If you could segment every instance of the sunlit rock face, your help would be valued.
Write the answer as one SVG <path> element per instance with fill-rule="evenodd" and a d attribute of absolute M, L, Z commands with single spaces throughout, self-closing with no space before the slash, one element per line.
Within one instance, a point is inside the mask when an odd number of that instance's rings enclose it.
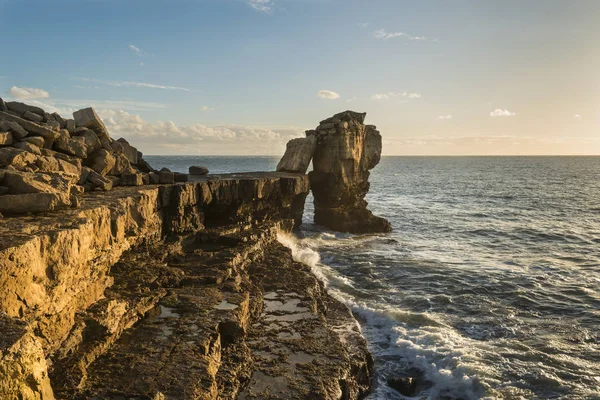
<path fill-rule="evenodd" d="M 345 111 L 325 120 L 313 131 L 307 131 L 307 137 L 315 136 L 317 142 L 313 156 L 313 170 L 308 174 L 314 198 L 315 212 L 315 222 L 334 230 L 355 233 L 391 232 L 391 225 L 387 220 L 375 216 L 367 208 L 367 203 L 364 198 L 369 189 L 369 171 L 379 163 L 382 149 L 382 139 L 375 126 L 363 124 L 367 113 L 359 113 L 351 111 Z"/>

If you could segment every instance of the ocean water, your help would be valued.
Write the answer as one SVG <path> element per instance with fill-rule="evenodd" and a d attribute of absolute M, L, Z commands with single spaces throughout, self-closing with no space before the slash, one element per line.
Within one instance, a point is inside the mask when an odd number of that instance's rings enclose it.
<path fill-rule="evenodd" d="M 353 235 L 330 232 L 312 224 L 312 199 L 309 195 L 302 230 L 286 240 L 297 259 L 309 263 L 333 295 L 350 306 L 360 323 L 376 362 L 376 383 L 370 399 L 406 399 L 387 385 L 388 377 L 418 376 L 421 384 L 413 399 L 600 399 L 600 157 L 384 157 L 371 174 L 371 190 L 367 198 L 374 213 L 390 220 L 395 231 L 380 235 Z M 206 165 L 214 173 L 275 169 L 277 157 L 147 157 L 151 164 L 183 172 L 192 164 Z"/>

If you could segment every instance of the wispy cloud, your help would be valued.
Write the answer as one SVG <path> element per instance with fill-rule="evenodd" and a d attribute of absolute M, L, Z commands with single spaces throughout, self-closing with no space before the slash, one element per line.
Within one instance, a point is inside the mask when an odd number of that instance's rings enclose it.
<path fill-rule="evenodd" d="M 443 115 L 436 118 L 439 120 L 448 120 L 453 119 L 453 116 L 449 114 L 447 115 Z"/>
<path fill-rule="evenodd" d="M 368 27 L 369 25 L 369 23 L 365 23 L 367 22 L 363 23 L 359 23 L 357 24 L 360 28 L 364 28 L 363 29 Z"/>
<path fill-rule="evenodd" d="M 271 13 L 274 4 L 272 0 L 247 0 L 248 5 L 249 5 L 254 9 L 261 12 L 267 13 Z"/>
<path fill-rule="evenodd" d="M 211 107 L 204 105 L 206 106 L 202 106 L 200 110 L 204 112 L 210 111 L 214 111 L 216 109 Z"/>
<path fill-rule="evenodd" d="M 144 55 L 144 54 L 141 49 L 131 44 L 128 47 L 135 55 L 140 56 Z"/>
<path fill-rule="evenodd" d="M 574 117 L 576 119 L 580 119 L 583 117 L 579 114 L 575 114 Z"/>
<path fill-rule="evenodd" d="M 339 97 L 341 96 L 337 93 L 333 91 L 327 90 L 320 90 L 317 94 L 318 97 L 325 99 L 333 100 L 341 98 Z"/>
<path fill-rule="evenodd" d="M 148 88 L 168 90 L 178 90 L 190 92 L 192 90 L 188 88 L 173 86 L 162 85 L 149 83 L 138 82 L 130 81 L 112 81 L 102 80 L 91 78 L 83 78 L 79 77 L 73 79 L 81 81 L 93 83 L 102 84 L 115 87 L 131 87 Z"/>
<path fill-rule="evenodd" d="M 374 101 L 388 100 L 396 98 L 403 98 L 401 97 L 412 99 L 417 99 L 422 97 L 421 94 L 417 93 L 410 93 L 405 91 L 403 92 L 390 92 L 373 94 L 370 99 Z"/>
<path fill-rule="evenodd" d="M 495 117 L 509 117 L 514 116 L 517 114 L 514 112 L 512 112 L 506 109 L 495 109 L 494 111 L 490 112 L 490 116 Z"/>
<path fill-rule="evenodd" d="M 357 97 L 352 97 L 350 98 L 349 98 L 345 101 L 349 103 L 351 102 L 354 102 L 360 99 Z"/>
<path fill-rule="evenodd" d="M 47 98 L 49 97 L 49 93 L 43 89 L 22 87 L 14 86 L 10 88 L 9 93 L 16 98 L 21 100 L 30 99 L 34 99 Z"/>
<path fill-rule="evenodd" d="M 388 32 L 384 29 L 380 29 L 373 32 L 373 38 L 381 40 L 385 40 L 402 37 L 408 40 L 415 41 L 422 41 L 429 40 L 424 36 L 415 36 L 408 34 L 404 32 Z"/>

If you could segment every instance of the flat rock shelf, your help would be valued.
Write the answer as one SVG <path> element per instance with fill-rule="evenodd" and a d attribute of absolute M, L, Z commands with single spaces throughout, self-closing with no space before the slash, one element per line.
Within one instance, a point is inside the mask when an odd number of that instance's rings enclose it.
<path fill-rule="evenodd" d="M 195 176 L 187 183 L 116 188 L 111 191 L 85 193 L 78 207 L 49 213 L 0 219 L 0 396 L 4 399 L 352 399 L 364 397 L 370 389 L 373 361 L 358 326 L 349 309 L 329 295 L 307 266 L 294 261 L 289 251 L 276 238 L 300 223 L 305 200 L 310 188 L 307 175 L 277 172 Z"/>

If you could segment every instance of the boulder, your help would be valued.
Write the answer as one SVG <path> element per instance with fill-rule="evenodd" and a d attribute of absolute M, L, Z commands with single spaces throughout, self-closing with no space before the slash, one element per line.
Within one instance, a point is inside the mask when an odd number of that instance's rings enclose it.
<path fill-rule="evenodd" d="M 159 183 L 162 184 L 172 184 L 175 182 L 174 179 L 174 173 L 165 168 L 159 172 Z"/>
<path fill-rule="evenodd" d="M 188 174 L 180 173 L 174 173 L 174 176 L 175 182 L 188 182 L 189 180 L 189 176 Z"/>
<path fill-rule="evenodd" d="M 28 135 L 28 132 L 22 127 L 18 124 L 19 123 L 4 120 L 0 120 L 0 130 L 5 131 L 10 131 L 13 135 L 13 139 L 16 140 L 21 140 Z"/>
<path fill-rule="evenodd" d="M 117 141 L 113 141 L 111 144 L 112 151 L 116 154 L 120 154 L 123 153 L 124 149 L 122 144 L 121 143 Z"/>
<path fill-rule="evenodd" d="M 19 102 L 14 101 L 6 103 L 8 110 L 12 111 L 20 115 L 24 115 L 27 112 L 38 114 L 40 116 L 44 115 L 45 111 L 39 107 L 29 105 Z"/>
<path fill-rule="evenodd" d="M 55 112 L 50 115 L 52 116 L 54 120 L 58 122 L 60 126 L 60 129 L 66 129 L 67 121 L 59 114 Z"/>
<path fill-rule="evenodd" d="M 135 168 L 132 167 L 129 161 L 126 156 L 122 153 L 114 155 L 115 160 L 115 164 L 113 168 L 110 172 L 111 175 L 116 175 L 118 176 L 124 174 L 134 174 L 137 172 Z M 116 143 L 118 142 L 113 142 Z"/>
<path fill-rule="evenodd" d="M 122 138 L 118 138 L 117 142 L 121 143 L 122 151 L 129 160 L 131 164 L 138 164 L 138 153 L 139 153 L 137 149 L 129 144 L 126 139 Z"/>
<path fill-rule="evenodd" d="M 108 191 L 112 189 L 114 182 L 108 178 L 103 176 L 92 170 L 88 174 L 87 181 L 90 183 L 95 187 L 97 187 L 105 191 Z"/>
<path fill-rule="evenodd" d="M 88 178 L 93 171 L 88 167 L 82 167 L 78 181 L 78 185 L 84 185 L 88 180 Z"/>
<path fill-rule="evenodd" d="M 124 186 L 141 186 L 144 184 L 143 179 L 143 174 L 141 173 L 122 173 L 121 176 L 120 184 Z"/>
<path fill-rule="evenodd" d="M 192 175 L 207 175 L 209 172 L 208 168 L 201 166 L 190 166 L 189 169 L 189 174 Z"/>
<path fill-rule="evenodd" d="M 152 184 L 159 184 L 160 182 L 160 177 L 158 173 L 154 172 L 151 172 L 147 175 L 149 175 L 149 183 Z"/>
<path fill-rule="evenodd" d="M 14 145 L 15 148 L 25 150 L 33 154 L 37 155 L 41 155 L 41 152 L 39 147 L 34 145 L 34 144 L 27 142 L 19 142 L 15 144 Z"/>
<path fill-rule="evenodd" d="M 21 141 L 29 143 L 40 148 L 44 146 L 45 142 L 44 138 L 37 136 L 33 136 L 25 138 Z"/>
<path fill-rule="evenodd" d="M 49 127 L 53 130 L 58 132 L 59 131 L 61 130 L 61 126 L 60 123 L 52 118 L 49 118 L 45 123 L 45 125 Z"/>
<path fill-rule="evenodd" d="M 8 146 L 13 144 L 14 143 L 14 139 L 12 133 L 10 132 L 1 132 L 0 130 L 0 146 Z"/>
<path fill-rule="evenodd" d="M 46 139 L 54 139 L 58 137 L 58 133 L 49 128 L 16 116 L 9 113 L 0 111 L 0 120 L 3 120 L 11 122 L 16 122 L 28 132 L 41 136 Z"/>
<path fill-rule="evenodd" d="M 33 164 L 37 158 L 34 154 L 24 150 L 11 147 L 6 147 L 4 148 L 0 148 L 0 166 L 6 167 L 11 166 L 19 170 L 24 168 L 31 164 Z"/>
<path fill-rule="evenodd" d="M 141 153 L 138 152 L 138 160 L 137 164 L 135 164 L 139 170 L 145 173 L 147 173 L 156 172 L 147 161 L 142 158 Z"/>
<path fill-rule="evenodd" d="M 39 169 L 40 171 L 47 172 L 60 172 L 59 160 L 55 158 L 41 155 L 36 159 L 35 164 Z"/>
<path fill-rule="evenodd" d="M 316 147 L 316 137 L 312 135 L 305 138 L 300 138 L 291 140 L 287 143 L 286 152 L 278 164 L 276 170 L 284 172 L 306 173 L 306 172 L 311 161 Z"/>
<path fill-rule="evenodd" d="M 102 144 L 102 147 L 107 150 L 111 150 L 110 145 L 112 141 L 108 131 L 100 117 L 96 113 L 93 108 L 88 108 L 82 109 L 73 113 L 74 119 L 78 127 L 81 126 L 94 130 L 98 136 Z"/>
<path fill-rule="evenodd" d="M 6 103 L 1 97 L 0 99 L 0 111 L 8 111 L 8 108 Z"/>
<path fill-rule="evenodd" d="M 317 141 L 313 157 L 313 170 L 308 174 L 314 198 L 315 211 L 314 222 L 334 230 L 355 233 L 391 232 L 391 225 L 387 220 L 373 215 L 367 208 L 367 203 L 364 198 L 369 189 L 369 170 L 375 167 L 380 160 L 382 145 L 381 135 L 374 126 L 364 124 L 366 113 L 357 113 L 349 110 L 338 114 L 322 122 L 316 130 L 307 132 L 307 137 L 314 136 Z"/>
<path fill-rule="evenodd" d="M 23 118 L 38 123 L 42 123 L 44 119 L 41 115 L 34 113 L 30 111 L 26 111 L 23 115 Z"/>
<path fill-rule="evenodd" d="M 115 167 L 116 161 L 115 157 L 111 153 L 105 149 L 101 148 L 90 155 L 85 161 L 85 165 L 89 167 L 93 170 L 101 175 L 106 175 Z"/>
<path fill-rule="evenodd" d="M 87 130 L 76 138 L 81 138 L 86 149 L 88 155 L 98 150 L 102 147 L 100 140 L 95 132 L 91 130 Z"/>
<path fill-rule="evenodd" d="M 61 135 L 54 141 L 53 148 L 58 151 L 69 155 L 78 157 L 83 159 L 87 157 L 87 150 L 84 142 L 80 140 L 76 140 L 67 136 L 61 130 Z"/>
<path fill-rule="evenodd" d="M 3 183 L 4 186 L 9 188 L 9 195 L 5 196 L 1 196 L 0 211 L 9 214 L 14 213 L 31 212 L 50 211 L 58 209 L 71 207 L 71 190 L 75 176 L 59 173 L 28 173 L 13 171 L 6 171 Z M 13 204 L 22 200 L 25 204 Z M 30 196 L 20 197 L 23 195 L 34 195 Z M 35 200 L 39 204 L 32 204 Z M 5 199 L 8 197 L 12 197 L 12 199 Z"/>
<path fill-rule="evenodd" d="M 75 120 L 71 119 L 67 119 L 66 122 L 66 127 L 65 127 L 68 131 L 72 133 L 74 132 L 76 128 L 76 124 Z"/>

